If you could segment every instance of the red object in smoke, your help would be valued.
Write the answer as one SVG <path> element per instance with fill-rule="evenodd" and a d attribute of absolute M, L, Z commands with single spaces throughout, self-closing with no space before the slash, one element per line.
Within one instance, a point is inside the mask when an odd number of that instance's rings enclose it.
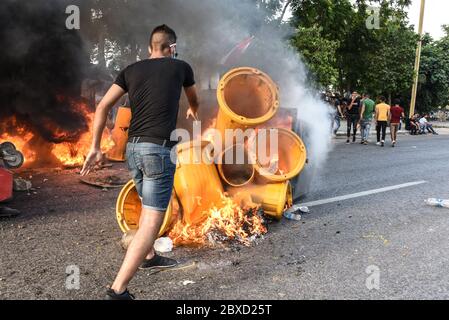
<path fill-rule="evenodd" d="M 1 167 L 0 168 L 0 202 L 6 201 L 11 199 L 13 195 L 13 173 L 10 171 Z"/>
<path fill-rule="evenodd" d="M 234 48 L 221 59 L 220 64 L 226 66 L 228 66 L 236 64 L 242 55 L 244 54 L 251 44 L 255 37 L 256 36 L 251 36 L 247 38 L 246 38 L 235 46 Z"/>

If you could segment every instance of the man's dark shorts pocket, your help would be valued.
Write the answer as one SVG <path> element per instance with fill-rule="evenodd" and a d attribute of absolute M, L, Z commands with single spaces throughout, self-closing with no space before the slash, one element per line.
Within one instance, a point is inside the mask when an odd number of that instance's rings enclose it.
<path fill-rule="evenodd" d="M 158 154 L 151 154 L 147 155 L 143 155 L 142 158 L 142 170 L 146 178 L 157 178 L 163 175 L 165 168 L 164 164 L 165 160 L 164 157 Z"/>

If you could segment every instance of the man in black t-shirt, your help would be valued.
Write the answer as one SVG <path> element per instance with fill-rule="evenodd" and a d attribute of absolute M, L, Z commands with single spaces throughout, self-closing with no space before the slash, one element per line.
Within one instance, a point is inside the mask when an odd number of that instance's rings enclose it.
<path fill-rule="evenodd" d="M 359 123 L 360 119 L 361 104 L 361 100 L 360 96 L 357 92 L 353 92 L 351 97 L 349 101 L 348 102 L 346 118 L 347 118 L 347 139 L 346 143 L 349 144 L 350 142 L 351 128 L 352 126 L 353 136 L 352 142 L 354 143 L 356 141 L 357 127 Z"/>
<path fill-rule="evenodd" d="M 107 292 L 106 298 L 110 300 L 129 300 L 134 298 L 127 289 L 128 284 L 138 269 L 156 269 L 172 267 L 178 264 L 175 260 L 156 255 L 153 246 L 163 221 L 165 213 L 171 199 L 176 165 L 171 159 L 171 148 L 175 143 L 170 140 L 170 135 L 176 127 L 181 92 L 183 87 L 190 105 L 187 116 L 195 119 L 199 105 L 192 68 L 186 62 L 176 59 L 176 33 L 164 24 L 154 29 L 151 35 L 149 49 L 151 58 L 132 64 L 122 71 L 97 108 L 95 116 L 92 148 L 81 171 L 82 176 L 88 174 L 102 158 L 100 143 L 108 112 L 118 99 L 128 92 L 132 115 L 129 131 L 129 139 L 126 154 L 129 169 L 142 202 L 142 208 L 138 230 L 129 246 L 121 268 L 112 286 Z"/>

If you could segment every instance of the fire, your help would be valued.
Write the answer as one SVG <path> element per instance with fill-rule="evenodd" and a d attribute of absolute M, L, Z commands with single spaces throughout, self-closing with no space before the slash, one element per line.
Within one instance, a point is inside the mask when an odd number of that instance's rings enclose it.
<path fill-rule="evenodd" d="M 91 143 L 94 115 L 85 104 L 80 103 L 73 106 L 86 119 L 89 130 L 81 134 L 80 138 L 76 142 L 68 141 L 59 143 L 45 143 L 45 149 L 50 151 L 53 156 L 62 164 L 66 166 L 75 166 L 82 165 L 85 157 L 89 151 Z M 24 126 L 20 125 L 15 117 L 6 120 L 10 127 L 14 128 L 14 132 L 0 134 L 0 142 L 7 141 L 11 142 L 24 154 L 25 160 L 25 164 L 31 164 L 38 159 L 38 150 L 31 139 L 36 138 L 34 133 L 29 130 Z M 101 147 L 105 153 L 115 145 L 109 133 L 104 132 Z M 64 141 L 64 137 L 68 137 L 72 133 L 54 130 L 54 136 L 59 138 Z"/>
<path fill-rule="evenodd" d="M 7 132 L 0 133 L 0 143 L 7 141 L 11 142 L 15 145 L 17 149 L 23 153 L 26 162 L 33 162 L 36 158 L 36 153 L 31 149 L 27 147 L 28 142 L 34 137 L 34 134 L 26 129 L 24 126 L 20 126 L 17 122 L 17 118 L 12 118 L 5 121 L 9 126 L 14 128 L 14 132 L 10 134 L 6 133 Z"/>
<path fill-rule="evenodd" d="M 261 236 L 267 233 L 267 229 L 264 224 L 264 220 L 258 213 L 258 206 L 252 206 L 244 209 L 236 203 L 233 199 L 225 195 L 222 195 L 222 206 L 219 208 L 215 207 L 210 209 L 207 213 L 207 219 L 199 225 L 189 225 L 180 220 L 175 225 L 168 235 L 173 241 L 175 245 L 208 245 L 212 246 L 216 243 L 231 240 L 237 241 L 247 246 L 251 244 L 251 239 Z"/>
<path fill-rule="evenodd" d="M 54 144 L 52 152 L 60 162 L 67 166 L 73 166 L 82 165 L 86 156 L 90 149 L 92 139 L 93 123 L 94 117 L 94 113 L 89 113 L 85 112 L 85 117 L 88 123 L 89 129 L 87 132 L 83 133 L 78 141 L 74 143 L 65 142 L 58 144 Z M 103 134 L 101 148 L 103 152 L 106 152 L 112 148 L 114 144 L 110 135 L 105 132 Z"/>

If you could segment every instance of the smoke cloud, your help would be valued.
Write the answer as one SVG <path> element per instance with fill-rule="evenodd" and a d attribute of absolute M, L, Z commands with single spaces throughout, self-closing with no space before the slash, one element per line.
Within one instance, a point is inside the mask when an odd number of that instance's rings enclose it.
<path fill-rule="evenodd" d="M 47 1 L 43 0 L 25 1 L 4 0 L 1 5 L 0 16 L 0 41 L 2 48 L 0 63 L 0 95 L 2 102 L 0 109 L 1 133 L 7 132 L 14 133 L 18 125 L 23 126 L 36 133 L 47 142 L 76 141 L 81 133 L 87 130 L 86 120 L 73 105 L 80 99 L 80 89 L 83 73 L 89 62 L 88 57 L 83 49 L 83 45 L 80 35 L 75 31 L 70 31 L 65 28 L 65 1 Z M 17 122 L 6 120 L 15 117 Z"/>

